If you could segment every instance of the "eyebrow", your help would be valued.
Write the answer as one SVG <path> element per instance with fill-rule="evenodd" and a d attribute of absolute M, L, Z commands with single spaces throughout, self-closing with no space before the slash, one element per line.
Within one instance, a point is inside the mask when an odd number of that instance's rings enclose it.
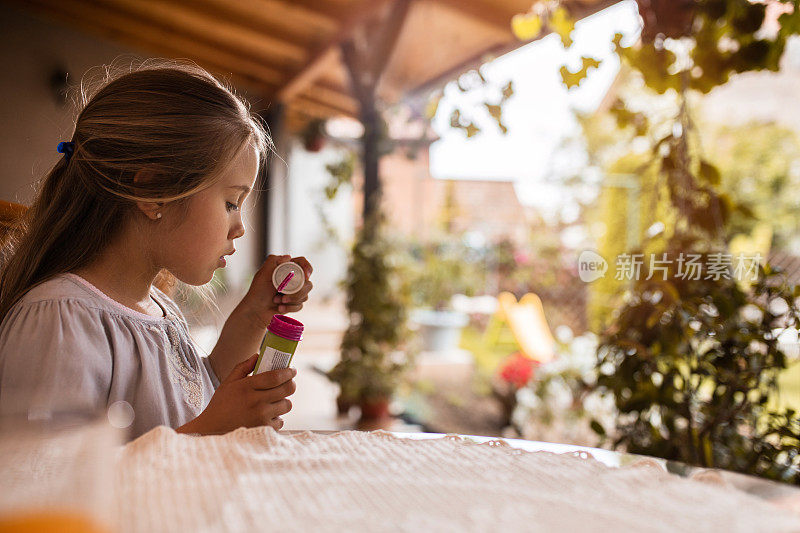
<path fill-rule="evenodd" d="M 249 193 L 251 189 L 250 188 L 249 186 L 239 185 L 235 185 L 237 186 L 230 186 L 226 188 L 233 189 L 238 189 L 245 193 Z"/>

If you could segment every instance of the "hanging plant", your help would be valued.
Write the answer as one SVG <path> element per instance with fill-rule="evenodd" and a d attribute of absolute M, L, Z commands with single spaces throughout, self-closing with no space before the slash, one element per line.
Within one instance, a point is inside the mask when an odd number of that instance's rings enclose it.
<path fill-rule="evenodd" d="M 325 121 L 321 119 L 313 119 L 306 124 L 300 135 L 304 148 L 310 152 L 319 152 L 325 145 Z"/>
<path fill-rule="evenodd" d="M 651 455 L 703 466 L 729 469 L 800 484 L 800 418 L 795 410 L 778 408 L 778 374 L 787 368 L 787 359 L 778 342 L 779 331 L 800 326 L 800 289 L 786 285 L 779 272 L 757 262 L 749 285 L 738 282 L 728 249 L 730 215 L 744 210 L 719 191 L 720 171 L 704 157 L 688 107 L 690 93 L 707 93 L 741 71 L 777 70 L 789 35 L 800 33 L 800 12 L 797 0 L 781 2 L 793 7 L 779 17 L 780 29 L 771 35 L 761 31 L 765 20 L 766 6 L 745 0 L 637 0 L 644 25 L 640 42 L 626 46 L 620 33 L 612 41 L 621 62 L 639 76 L 654 97 L 676 104 L 674 115 L 656 125 L 645 110 L 633 109 L 622 97 L 610 108 L 618 125 L 651 142 L 647 164 L 660 178 L 672 221 L 637 250 L 627 250 L 628 254 L 651 252 L 669 267 L 656 273 L 644 264 L 640 275 L 633 278 L 623 304 L 614 312 L 611 326 L 599 338 L 596 391 L 613 398 L 620 415 L 610 429 L 597 422 L 591 425 L 600 436 L 614 435 L 611 444 L 635 453 Z M 590 70 L 586 68 L 576 73 L 561 71 L 566 87 L 578 86 Z M 692 255 L 703 271 L 688 278 L 679 260 Z M 712 273 L 707 268 L 727 256 L 729 265 Z"/>
<path fill-rule="evenodd" d="M 668 38 L 680 38 L 690 34 L 696 6 L 696 0 L 636 0 L 643 21 L 642 40 L 646 42 L 653 42 L 658 35 Z"/>

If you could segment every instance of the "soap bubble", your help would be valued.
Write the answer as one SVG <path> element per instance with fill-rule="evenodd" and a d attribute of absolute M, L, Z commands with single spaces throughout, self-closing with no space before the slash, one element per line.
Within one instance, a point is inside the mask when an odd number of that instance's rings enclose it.
<path fill-rule="evenodd" d="M 135 415 L 134 410 L 130 404 L 123 400 L 112 403 L 109 407 L 107 413 L 108 419 L 111 425 L 117 428 L 123 429 L 129 427 L 133 422 Z"/>

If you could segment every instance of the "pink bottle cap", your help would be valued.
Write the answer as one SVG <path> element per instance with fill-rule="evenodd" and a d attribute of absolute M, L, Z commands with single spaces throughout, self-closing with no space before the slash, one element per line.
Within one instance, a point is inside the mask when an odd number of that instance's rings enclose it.
<path fill-rule="evenodd" d="M 293 341 L 298 341 L 302 340 L 302 334 L 305 326 L 299 321 L 284 315 L 276 314 L 272 318 L 268 327 L 268 331 L 280 337 Z"/>

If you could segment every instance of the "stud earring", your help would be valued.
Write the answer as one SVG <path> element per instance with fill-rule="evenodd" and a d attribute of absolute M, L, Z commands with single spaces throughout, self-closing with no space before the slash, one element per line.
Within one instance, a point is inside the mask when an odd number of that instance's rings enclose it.
<path fill-rule="evenodd" d="M 161 214 L 160 212 L 156 214 L 156 218 L 159 219 L 163 218 L 162 217 L 162 212 Z"/>

